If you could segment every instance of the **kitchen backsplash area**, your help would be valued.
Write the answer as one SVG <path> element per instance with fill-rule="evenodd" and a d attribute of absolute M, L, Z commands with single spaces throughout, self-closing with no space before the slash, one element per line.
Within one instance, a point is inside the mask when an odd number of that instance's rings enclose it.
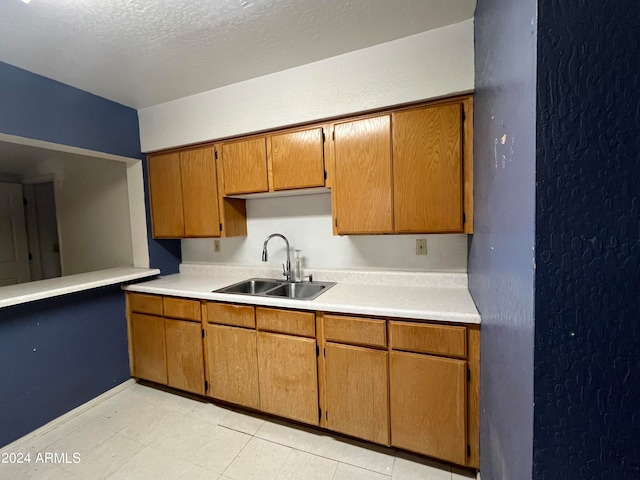
<path fill-rule="evenodd" d="M 300 248 L 304 269 L 376 269 L 451 272 L 467 272 L 467 244 L 468 238 L 467 234 L 368 235 L 336 236 L 332 235 L 331 200 L 330 192 L 321 194 L 252 199 L 246 201 L 247 219 L 247 236 L 219 239 L 182 239 L 182 262 L 206 262 L 245 265 L 266 265 L 261 262 L 261 254 L 264 240 L 269 235 L 276 232 L 285 235 L 289 241 L 292 251 Z M 279 265 L 285 261 L 285 244 L 281 239 L 275 238 L 269 242 L 269 265 Z M 427 255 L 416 255 L 416 239 L 426 239 Z M 220 252 L 215 251 L 215 241 L 220 242 Z"/>

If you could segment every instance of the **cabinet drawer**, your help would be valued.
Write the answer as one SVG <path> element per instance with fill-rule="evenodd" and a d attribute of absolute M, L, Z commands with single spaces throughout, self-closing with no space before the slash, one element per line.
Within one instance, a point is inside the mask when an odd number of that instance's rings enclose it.
<path fill-rule="evenodd" d="M 343 316 L 331 315 L 324 315 L 324 335 L 326 340 L 343 343 L 372 346 L 385 347 L 387 343 L 386 334 L 386 320 Z"/>
<path fill-rule="evenodd" d="M 162 316 L 163 314 L 163 302 L 161 296 L 143 294 L 133 293 L 129 293 L 129 307 L 132 312 L 145 313 L 153 315 Z"/>
<path fill-rule="evenodd" d="M 422 353 L 460 357 L 466 357 L 467 351 L 466 332 L 466 328 L 461 326 L 450 326 L 390 321 L 389 326 L 391 348 L 395 350 L 402 350 L 411 352 Z"/>
<path fill-rule="evenodd" d="M 315 314 L 312 312 L 302 312 L 276 309 L 256 308 L 256 324 L 258 329 L 262 330 L 315 338 Z"/>
<path fill-rule="evenodd" d="M 200 302 L 197 300 L 192 300 L 177 298 L 165 297 L 163 301 L 164 305 L 164 315 L 167 317 L 187 320 L 191 320 L 200 322 L 201 318 L 200 307 Z"/>
<path fill-rule="evenodd" d="M 205 312 L 206 319 L 209 323 L 213 323 L 251 328 L 255 328 L 255 308 L 251 306 L 207 302 Z"/>

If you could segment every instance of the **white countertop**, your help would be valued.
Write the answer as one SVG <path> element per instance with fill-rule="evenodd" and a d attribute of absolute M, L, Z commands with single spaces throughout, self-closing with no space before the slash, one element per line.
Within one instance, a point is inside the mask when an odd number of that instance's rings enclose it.
<path fill-rule="evenodd" d="M 282 298 L 232 294 L 212 293 L 217 289 L 254 277 L 263 278 L 282 278 L 278 270 L 242 266 L 182 264 L 180 273 L 145 282 L 124 286 L 125 290 L 136 292 L 212 300 L 225 302 L 318 311 L 333 312 L 478 324 L 480 317 L 467 287 L 467 277 L 465 273 L 434 273 L 412 272 L 322 270 L 313 272 L 315 281 L 334 281 L 338 283 L 311 301 Z"/>
<path fill-rule="evenodd" d="M 67 276 L 0 287 L 0 308 L 11 306 L 48 298 L 130 281 L 160 275 L 160 270 L 156 269 L 125 267 L 118 267 L 103 270 Z"/>

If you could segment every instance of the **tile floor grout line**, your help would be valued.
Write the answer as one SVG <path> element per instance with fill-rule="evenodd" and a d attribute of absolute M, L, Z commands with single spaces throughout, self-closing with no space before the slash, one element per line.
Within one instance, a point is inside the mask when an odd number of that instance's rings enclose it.
<path fill-rule="evenodd" d="M 137 421 L 137 413 L 147 405 L 154 408 L 149 417 L 152 421 L 156 416 L 155 409 L 172 413 L 177 418 L 182 417 L 203 421 L 182 401 L 172 402 L 173 395 L 169 392 L 159 391 L 134 381 L 127 386 L 92 404 L 85 404 L 83 409 L 37 436 L 27 435 L 13 443 L 35 441 L 52 445 L 62 441 L 69 444 L 70 448 L 85 445 L 84 438 L 89 442 L 100 440 L 82 455 L 89 456 L 107 442 L 113 441 L 114 445 L 123 439 L 140 444 L 141 450 L 126 460 L 107 476 L 107 480 L 115 480 L 119 478 L 116 474 L 137 458 L 144 452 L 162 454 L 163 450 L 170 453 L 166 446 L 156 449 L 155 440 L 147 443 L 123 433 L 133 422 Z M 221 415 L 220 420 L 207 425 L 246 436 L 247 441 L 242 447 L 224 467 L 221 473 L 201 467 L 221 480 L 232 479 L 226 475 L 233 463 L 237 461 L 247 447 L 254 440 L 289 449 L 287 455 L 275 474 L 274 479 L 283 473 L 288 462 L 295 455 L 293 451 L 332 462 L 335 466 L 331 478 L 337 480 L 340 466 L 356 469 L 366 478 L 366 472 L 386 480 L 400 480 L 402 472 L 398 471 L 398 478 L 393 476 L 400 460 L 411 462 L 417 466 L 422 465 L 429 467 L 430 463 L 420 461 L 422 457 L 412 460 L 409 453 L 399 455 L 398 449 L 385 447 L 379 452 L 376 444 L 369 448 L 360 442 L 336 437 L 326 432 L 316 435 L 314 430 L 308 430 L 303 426 L 283 420 L 278 420 L 259 418 L 238 410 L 229 410 L 246 418 L 239 418 L 228 421 L 242 426 L 244 422 L 250 427 L 255 424 L 254 420 L 262 421 L 253 434 L 218 422 L 224 422 L 226 415 Z M 463 479 L 462 475 L 455 476 L 452 466 L 443 464 L 440 468 L 441 473 L 437 476 L 446 480 Z M 104 423 L 114 415 L 124 415 L 113 426 L 122 425 L 117 432 L 110 428 L 100 434 L 99 429 L 112 424 Z M 71 426 L 59 431 L 69 422 L 96 408 L 95 416 L 90 415 L 76 427 Z M 335 457 L 311 451 L 317 446 L 319 451 L 331 453 L 334 445 L 324 441 L 327 434 L 332 441 L 342 444 L 342 450 L 338 444 Z M 72 469 L 68 470 L 62 466 L 56 466 L 57 470 L 66 473 L 68 477 L 81 480 L 88 480 L 88 475 L 78 475 Z M 390 473 L 385 473 L 373 468 L 384 467 L 388 458 L 378 458 L 378 455 L 390 457 Z M 269 426 L 282 426 L 299 433 L 300 437 L 285 431 L 272 430 Z M 176 458 L 187 464 L 199 466 L 188 457 L 176 456 Z M 275 437 L 285 440 L 273 440 L 263 437 L 265 432 L 267 436 L 275 431 Z M 148 468 L 148 460 L 139 463 L 138 468 Z M 163 432 L 166 427 L 176 422 L 169 422 L 163 428 Z M 348 444 L 354 448 L 344 451 Z M 74 438 L 84 439 L 79 444 Z M 298 445 L 304 446 L 308 449 L 301 449 Z M 101 441 L 103 434 L 108 436 Z M 130 422 L 123 426 L 124 421 Z M 277 466 L 272 462 L 271 467 Z M 360 452 L 361 448 L 367 452 Z M 292 437 L 289 442 L 288 435 Z M 170 431 L 163 434 L 169 435 Z"/>
<path fill-rule="evenodd" d="M 245 432 L 240 432 L 238 433 L 243 433 L 251 436 L 251 438 L 234 457 L 228 464 L 223 471 L 219 475 L 220 477 L 224 477 L 225 472 L 228 470 L 233 463 L 249 444 L 254 437 L 256 436 L 248 434 Z M 235 431 L 237 431 L 230 428 L 227 429 Z M 222 426 L 220 427 L 224 428 L 228 427 Z"/>
<path fill-rule="evenodd" d="M 285 466 L 287 462 L 287 461 L 291 456 L 294 450 L 294 449 L 290 447 L 286 447 L 290 449 L 286 458 L 282 465 L 279 469 L 277 474 L 275 475 L 274 480 L 277 480 L 280 473 L 281 473 Z M 261 439 L 264 441 L 267 441 L 263 439 Z M 272 443 L 274 442 L 269 442 Z"/>

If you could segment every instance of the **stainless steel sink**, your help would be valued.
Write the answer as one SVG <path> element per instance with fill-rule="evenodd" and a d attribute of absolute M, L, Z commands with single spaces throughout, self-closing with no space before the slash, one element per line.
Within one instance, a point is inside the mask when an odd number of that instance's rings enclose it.
<path fill-rule="evenodd" d="M 235 293 L 255 295 L 265 292 L 281 285 L 281 281 L 266 279 L 262 279 L 254 278 L 231 285 L 215 291 L 221 293 Z"/>
<path fill-rule="evenodd" d="M 270 290 L 265 295 L 290 298 L 303 299 L 312 299 L 323 293 L 327 286 L 318 282 L 312 284 L 308 283 L 286 283 Z"/>
<path fill-rule="evenodd" d="M 216 293 L 241 294 L 246 295 L 257 296 L 289 298 L 303 300 L 311 300 L 323 293 L 328 289 L 335 285 L 335 282 L 300 282 L 296 283 L 273 279 L 256 278 L 253 278 L 212 291 Z"/>

